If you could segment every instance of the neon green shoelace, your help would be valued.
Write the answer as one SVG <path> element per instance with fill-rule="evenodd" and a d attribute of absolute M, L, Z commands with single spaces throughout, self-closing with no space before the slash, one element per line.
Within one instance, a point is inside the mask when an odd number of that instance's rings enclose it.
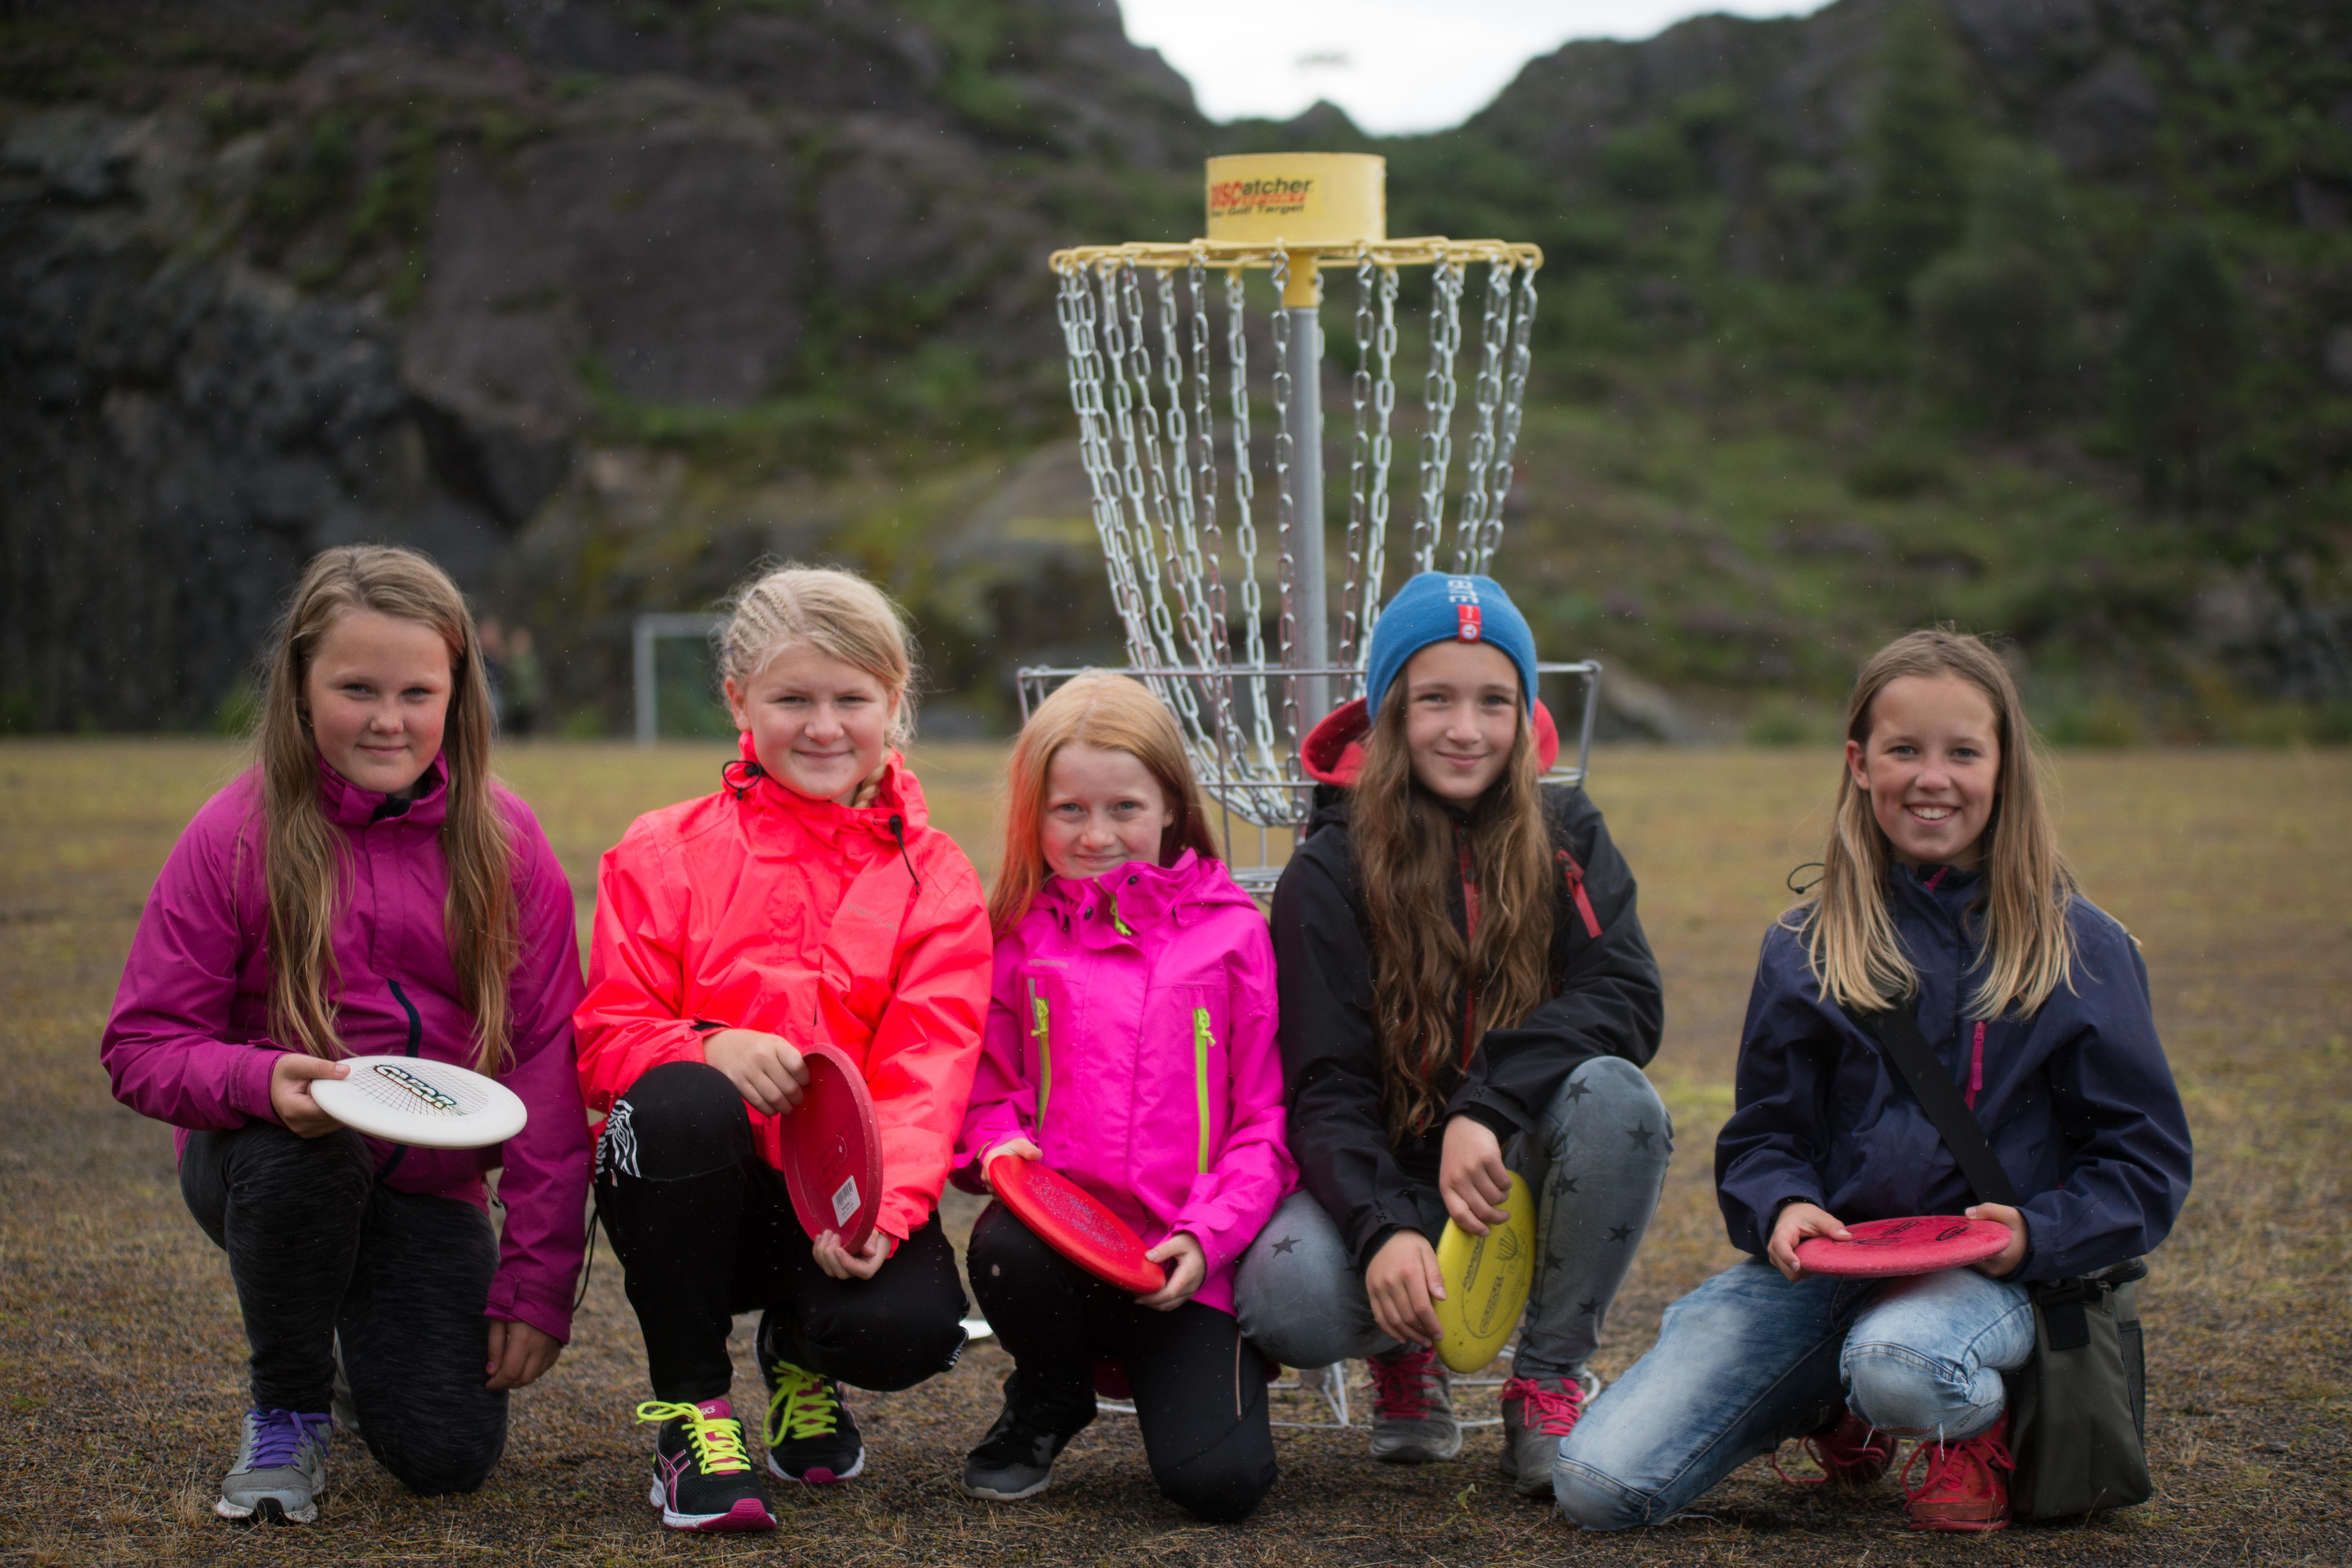
<path fill-rule="evenodd" d="M 658 1423 L 676 1418 L 682 1421 L 699 1469 L 705 1475 L 743 1473 L 751 1468 L 744 1451 L 742 1428 L 740 1420 L 709 1416 L 693 1404 L 650 1401 L 639 1405 L 635 1413 L 638 1423 Z"/>
<path fill-rule="evenodd" d="M 836 1431 L 840 1406 L 828 1380 L 789 1363 L 779 1361 L 773 1367 L 777 1381 L 769 1399 L 765 1439 L 772 1446 L 785 1441 L 829 1435 Z"/>

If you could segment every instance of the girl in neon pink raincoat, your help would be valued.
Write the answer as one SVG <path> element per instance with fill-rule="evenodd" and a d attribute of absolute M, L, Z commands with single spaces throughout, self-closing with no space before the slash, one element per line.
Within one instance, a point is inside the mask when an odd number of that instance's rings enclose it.
<path fill-rule="evenodd" d="M 997 937 L 984 1047 L 959 1144 L 959 1184 L 987 1183 L 991 1161 L 1009 1154 L 1040 1162 L 1078 1184 L 1137 1231 L 1168 1275 L 1160 1289 L 1133 1296 L 1087 1273 L 1048 1246 L 999 1202 L 975 1224 L 969 1260 L 974 1291 L 1015 1363 L 1002 1415 L 967 1462 L 963 1485 L 971 1495 L 1009 1500 L 1044 1490 L 1058 1451 L 1094 1417 L 1097 1374 L 1133 1394 L 1154 1479 L 1171 1500 L 1213 1521 L 1239 1520 L 1256 1507 L 1276 1475 L 1261 1356 L 1242 1339 L 1232 1311 L 1234 1266 L 1296 1181 L 1286 1149 L 1272 948 L 1264 917 L 1220 862 L 1174 721 L 1145 688 L 1124 677 L 1095 673 L 1063 686 L 1028 722 L 1013 754 L 1006 852 L 990 911 Z"/>

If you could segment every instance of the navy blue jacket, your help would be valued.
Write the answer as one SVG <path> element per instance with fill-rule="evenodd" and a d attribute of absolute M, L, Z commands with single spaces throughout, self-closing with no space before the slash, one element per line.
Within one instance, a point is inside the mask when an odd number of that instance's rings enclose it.
<path fill-rule="evenodd" d="M 2095 1270 L 2152 1250 L 2166 1237 L 2190 1188 L 2192 1148 L 2181 1104 L 2154 1026 L 2144 965 L 2132 938 L 2111 918 L 2077 896 L 2068 917 L 2077 950 L 2071 987 L 2062 984 L 2033 1016 L 1987 1021 L 1975 1112 L 2018 1195 L 2030 1235 L 2027 1253 L 2012 1280 L 2052 1280 Z M 1809 972 L 1801 934 L 1778 922 L 1766 935 L 1741 1041 L 1734 1113 L 1718 1135 L 1716 1168 L 1719 1203 L 1734 1246 L 1762 1256 L 1778 1210 L 1790 1200 L 1815 1203 L 1846 1223 L 1916 1215 L 1958 1214 L 1976 1200 L 1939 1135 L 1878 1045 L 1822 991 Z M 1916 1014 L 1921 1032 L 1960 1087 L 1970 1083 L 1977 1021 L 1967 1010 L 1979 949 L 1978 878 L 1945 868 L 1893 868 L 1887 880 L 1888 909 L 1922 984 Z"/>

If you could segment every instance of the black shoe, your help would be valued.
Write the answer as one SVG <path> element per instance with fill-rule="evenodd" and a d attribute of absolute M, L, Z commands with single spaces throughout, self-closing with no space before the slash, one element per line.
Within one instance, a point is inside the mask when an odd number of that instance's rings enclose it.
<path fill-rule="evenodd" d="M 962 1475 L 962 1488 L 969 1496 L 994 1500 L 1016 1500 L 1036 1495 L 1049 1486 L 1053 1463 L 1070 1440 L 1094 1419 L 1091 1409 L 1074 1421 L 1058 1421 L 1017 1404 L 1009 1395 L 1001 1414 L 979 1446 L 970 1452 Z"/>
<path fill-rule="evenodd" d="M 770 1472 L 781 1479 L 810 1484 L 824 1484 L 855 1479 L 862 1473 L 865 1457 L 859 1430 L 842 1399 L 840 1384 L 783 1359 L 772 1359 L 761 1369 L 770 1394 L 765 1431 Z"/>
<path fill-rule="evenodd" d="M 655 1401 L 641 1405 L 636 1412 L 639 1422 L 660 1422 L 655 1458 L 655 1478 L 648 1501 L 661 1510 L 666 1528 L 703 1532 L 730 1532 L 772 1530 L 775 1523 L 764 1499 L 763 1490 L 743 1450 L 742 1428 L 724 1397 L 696 1405 Z"/>

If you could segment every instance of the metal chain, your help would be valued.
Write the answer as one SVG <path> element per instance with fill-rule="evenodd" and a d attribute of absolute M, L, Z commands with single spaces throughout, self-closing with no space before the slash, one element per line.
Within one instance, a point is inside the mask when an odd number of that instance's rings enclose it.
<path fill-rule="evenodd" d="M 1202 575 L 1208 649 L 1202 663 L 1221 672 L 1230 668 L 1231 653 L 1225 595 L 1221 569 L 1222 544 L 1217 509 L 1217 469 L 1213 401 L 1213 360 L 1205 259 L 1197 250 L 1189 264 L 1191 361 L 1194 434 L 1197 448 L 1200 523 L 1200 540 L 1195 560 Z M 1229 781 L 1239 752 L 1230 679 L 1221 674 L 1208 685 L 1213 706 L 1219 783 Z"/>
<path fill-rule="evenodd" d="M 1176 293 L 1167 268 L 1153 269 L 1159 331 L 1160 380 L 1166 395 L 1166 451 L 1173 468 L 1160 480 L 1171 509 L 1163 520 L 1162 547 L 1169 584 L 1176 600 L 1175 615 L 1196 665 L 1205 667 L 1210 661 L 1209 641 L 1202 621 L 1205 611 L 1188 450 L 1189 442 L 1183 402 L 1183 361 L 1176 311 Z M 1198 707 L 1197 682 L 1178 679 L 1172 686 L 1179 715 L 1196 748 L 1206 740 Z M 1176 645 L 1171 634 L 1169 646 L 1172 653 Z M 1154 448 L 1155 468 L 1160 457 Z"/>
<path fill-rule="evenodd" d="M 1371 458 L 1370 414 L 1373 397 L 1371 366 L 1376 331 L 1373 305 L 1374 270 L 1368 248 L 1359 248 L 1355 270 L 1357 296 L 1354 321 L 1358 359 L 1352 377 L 1353 424 L 1349 460 L 1349 521 L 1346 537 L 1347 562 L 1337 663 L 1349 666 L 1355 662 L 1362 588 L 1362 563 L 1370 511 L 1369 479 Z"/>
<path fill-rule="evenodd" d="M 1495 454 L 1496 417 L 1503 393 L 1503 375 L 1509 338 L 1511 264 L 1505 260 L 1490 260 L 1481 329 L 1481 361 L 1474 389 L 1475 416 L 1465 463 L 1465 486 L 1456 529 L 1455 572 L 1474 573 L 1487 535 L 1488 473 Z"/>
<path fill-rule="evenodd" d="M 1376 421 L 1372 447 L 1371 503 L 1361 595 L 1362 610 L 1360 643 L 1366 647 L 1381 609 L 1385 563 L 1385 548 L 1391 508 L 1390 479 L 1392 459 L 1391 426 L 1396 399 L 1394 363 L 1398 344 L 1395 312 L 1400 277 L 1393 267 L 1381 268 L 1379 323 L 1374 342 L 1378 366 L 1373 387 Z M 1360 694 L 1360 674 L 1352 682 Z"/>
<path fill-rule="evenodd" d="M 1263 631 L 1262 591 L 1256 568 L 1257 544 L 1253 511 L 1255 483 L 1250 460 L 1251 447 L 1244 281 L 1242 270 L 1234 268 L 1226 273 L 1227 336 L 1236 515 L 1235 542 L 1241 576 L 1246 665 L 1263 670 L 1267 663 Z M 1253 742 L 1257 752 L 1256 765 L 1265 776 L 1274 777 L 1278 767 L 1276 737 L 1266 680 L 1263 676 L 1252 678 Z"/>
<path fill-rule="evenodd" d="M 1137 269 L 1131 266 L 1120 268 L 1118 304 L 1124 310 L 1127 355 L 1119 384 L 1122 396 L 1129 395 L 1129 382 L 1132 382 L 1132 421 L 1122 426 L 1122 434 L 1132 432 L 1128 461 L 1130 470 L 1140 468 L 1143 482 L 1134 514 L 1136 533 L 1134 552 L 1139 579 L 1145 590 L 1160 663 L 1173 666 L 1181 662 L 1171 616 L 1163 593 L 1154 531 L 1166 532 L 1171 523 L 1168 477 L 1159 437 L 1159 421 L 1152 397 L 1152 378 Z M 1114 371 L 1122 369 L 1120 362 L 1113 360 Z"/>
<path fill-rule="evenodd" d="M 1291 475 L 1297 458 L 1291 415 L 1292 393 L 1288 350 L 1292 326 L 1285 305 L 1289 272 L 1287 252 L 1278 243 L 1274 249 L 1271 271 L 1276 298 L 1273 313 L 1273 396 L 1277 423 L 1274 462 L 1278 500 L 1277 583 L 1280 599 L 1278 624 L 1280 660 L 1286 669 L 1292 668 L 1297 639 L 1295 536 L 1300 524 Z M 1283 731 L 1293 742 L 1287 755 L 1287 776 L 1297 777 L 1297 744 L 1299 740 L 1299 680 L 1293 675 L 1284 680 Z"/>
<path fill-rule="evenodd" d="M 1110 415 L 1103 401 L 1103 363 L 1097 345 L 1098 326 L 1092 280 L 1082 268 L 1064 273 L 1059 311 L 1070 363 L 1072 398 L 1080 421 L 1082 459 L 1087 472 L 1098 534 L 1102 542 L 1114 603 L 1121 617 L 1131 660 L 1148 660 L 1152 646 L 1141 595 L 1135 582 L 1128 550 L 1124 497 L 1113 444 Z"/>
<path fill-rule="evenodd" d="M 1440 258 L 1433 268 L 1431 315 L 1431 360 L 1423 383 L 1424 426 L 1421 439 L 1421 508 L 1413 533 L 1415 572 L 1432 571 L 1444 531 L 1445 491 L 1451 461 L 1451 425 L 1456 396 L 1453 364 L 1460 344 L 1459 310 L 1465 268 L 1448 254 Z"/>
<path fill-rule="evenodd" d="M 1521 424 L 1531 359 L 1531 333 L 1537 301 L 1534 267 L 1520 268 L 1517 304 L 1514 314 L 1509 373 L 1502 402 L 1501 423 L 1491 480 L 1492 494 L 1486 515 L 1486 534 L 1473 571 L 1486 573 L 1498 548 L 1505 520 L 1505 504 L 1513 481 L 1513 458 Z"/>

